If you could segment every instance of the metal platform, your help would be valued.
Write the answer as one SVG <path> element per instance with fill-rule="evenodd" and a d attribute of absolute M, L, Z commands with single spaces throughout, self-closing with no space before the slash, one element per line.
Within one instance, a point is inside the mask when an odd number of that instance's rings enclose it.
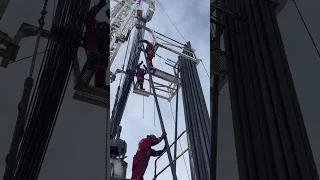
<path fill-rule="evenodd" d="M 155 70 L 154 73 L 152 75 L 159 78 L 169 82 L 174 83 L 180 85 L 181 83 L 181 82 L 180 78 L 177 77 L 168 73 L 155 68 L 153 69 Z"/>
<path fill-rule="evenodd" d="M 154 74 L 151 74 L 154 76 L 169 82 L 171 83 L 169 85 L 165 85 L 161 83 L 155 82 L 153 82 L 155 87 L 156 92 L 157 91 L 161 91 L 167 94 L 167 96 L 162 95 L 158 93 L 157 92 L 157 97 L 160 98 L 170 101 L 172 100 L 172 99 L 175 95 L 177 90 L 177 86 L 180 85 L 180 78 L 174 76 L 170 74 L 155 68 L 156 70 Z M 150 84 L 149 86 L 149 90 L 142 90 L 138 88 L 139 84 L 138 85 L 136 81 L 134 84 L 133 82 L 133 93 L 135 93 L 146 97 L 153 96 L 154 94 L 151 89 Z M 149 81 L 149 79 L 145 78 L 146 81 Z"/>
<path fill-rule="evenodd" d="M 75 95 L 74 93 L 73 99 L 77 100 L 94 105 L 99 106 L 103 108 L 108 108 L 110 103 L 110 97 L 109 99 L 110 93 L 110 91 L 106 91 L 99 88 L 93 87 L 95 86 L 88 85 L 88 87 L 80 90 L 76 90 Z"/>
<path fill-rule="evenodd" d="M 153 95 L 153 93 L 143 90 L 136 88 L 133 89 L 133 93 L 134 93 L 147 97 L 149 97 L 151 95 Z"/>
<path fill-rule="evenodd" d="M 78 59 L 76 58 L 74 61 L 73 68 L 75 87 L 75 91 L 76 91 L 73 97 L 73 99 L 88 103 L 94 105 L 105 108 L 109 108 L 110 102 L 110 90 L 108 91 L 97 88 L 89 84 L 90 81 L 94 73 L 93 71 L 87 68 L 88 62 L 86 62 L 86 63 L 82 69 L 81 73 Z"/>

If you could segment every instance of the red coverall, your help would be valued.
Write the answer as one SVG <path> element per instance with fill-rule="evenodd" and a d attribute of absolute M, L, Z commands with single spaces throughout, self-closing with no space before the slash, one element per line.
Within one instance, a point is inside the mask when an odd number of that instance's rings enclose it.
<path fill-rule="evenodd" d="M 147 168 L 150 157 L 151 156 L 155 156 L 153 157 L 160 156 L 165 150 L 165 149 L 158 151 L 156 151 L 150 147 L 153 146 L 161 142 L 162 140 L 162 138 L 158 137 L 160 138 L 152 139 L 146 138 L 141 140 L 137 151 L 133 159 L 132 175 L 131 179 L 134 180 L 143 180 L 143 177 L 145 172 Z"/>
<path fill-rule="evenodd" d="M 153 51 L 152 53 L 153 47 L 153 46 L 149 41 L 145 40 L 142 41 L 147 44 L 146 50 L 147 56 L 146 60 L 149 67 L 152 68 L 153 68 L 152 60 L 154 56 L 153 55 Z"/>
<path fill-rule="evenodd" d="M 136 72 L 137 70 L 136 75 L 138 84 L 139 82 L 140 89 L 144 90 L 143 86 L 144 80 L 144 75 L 147 73 L 143 70 L 145 69 L 140 68 L 141 64 L 141 62 L 137 67 Z"/>
<path fill-rule="evenodd" d="M 95 86 L 101 86 L 106 85 L 106 71 L 108 67 L 109 59 L 109 49 L 110 35 L 109 37 L 110 30 L 103 30 L 95 27 L 95 17 L 100 10 L 101 10 L 104 5 L 103 4 L 99 4 L 95 6 L 94 6 L 87 14 L 85 21 L 86 29 L 86 33 L 88 37 L 85 44 L 85 50 L 89 61 L 95 54 L 97 56 L 94 56 L 100 59 L 100 65 L 98 69 L 95 74 L 95 77 L 94 82 Z"/>

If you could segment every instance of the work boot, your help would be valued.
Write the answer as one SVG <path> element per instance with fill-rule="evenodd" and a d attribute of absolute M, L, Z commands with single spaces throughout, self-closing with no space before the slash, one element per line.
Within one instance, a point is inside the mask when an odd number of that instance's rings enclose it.
<path fill-rule="evenodd" d="M 95 85 L 95 87 L 108 91 L 110 90 L 110 86 L 103 84 L 97 84 L 99 85 Z"/>

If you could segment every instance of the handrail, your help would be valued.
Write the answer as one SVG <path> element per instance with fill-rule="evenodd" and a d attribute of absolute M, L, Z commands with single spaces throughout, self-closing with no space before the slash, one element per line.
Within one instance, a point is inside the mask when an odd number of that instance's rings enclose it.
<path fill-rule="evenodd" d="M 154 180 L 156 180 L 157 176 L 158 176 L 163 172 L 173 163 L 179 159 L 183 154 L 189 150 L 189 148 L 188 148 L 184 150 L 181 154 L 176 157 L 176 159 L 175 159 L 171 162 L 162 170 L 157 174 L 156 175 L 156 171 L 153 179 Z"/>
<path fill-rule="evenodd" d="M 182 152 L 178 157 L 171 162 L 162 170 L 157 174 L 156 172 L 157 164 L 158 159 L 168 151 L 180 138 L 186 131 L 187 130 L 184 130 L 171 145 L 159 156 L 156 158 L 155 163 L 154 178 L 154 180 L 155 180 L 157 176 L 158 176 L 166 169 L 174 162 L 178 159 L 187 151 L 188 151 L 188 148 Z"/>

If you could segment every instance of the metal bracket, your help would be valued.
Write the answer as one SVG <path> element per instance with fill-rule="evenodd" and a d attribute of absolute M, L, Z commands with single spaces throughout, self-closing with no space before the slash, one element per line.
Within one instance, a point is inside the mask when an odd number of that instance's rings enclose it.
<path fill-rule="evenodd" d="M 18 53 L 20 47 L 19 44 L 22 39 L 27 37 L 36 36 L 39 32 L 39 31 L 38 27 L 25 23 L 23 23 L 18 30 L 14 38 L 7 37 L 4 42 L 1 43 L 6 46 L 6 49 L 2 49 L 1 47 L 1 54 L 0 56 L 4 58 L 3 59 L 0 66 L 1 67 L 7 68 L 7 67 L 10 62 L 14 62 Z M 42 37 L 48 39 L 50 35 L 50 32 L 46 30 L 41 30 L 40 35 Z"/>

